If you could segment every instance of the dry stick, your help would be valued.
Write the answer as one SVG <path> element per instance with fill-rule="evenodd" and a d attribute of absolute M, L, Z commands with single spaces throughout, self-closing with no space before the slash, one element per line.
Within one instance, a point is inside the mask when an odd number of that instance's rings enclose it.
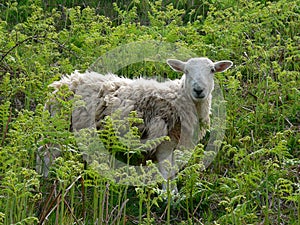
<path fill-rule="evenodd" d="M 243 106 L 241 108 L 246 110 L 250 112 L 253 112 L 253 110 Z"/>
<path fill-rule="evenodd" d="M 69 210 L 72 216 L 77 224 L 82 224 L 83 225 L 84 224 L 82 221 L 82 223 L 79 221 L 77 219 L 73 213 L 71 208 L 66 200 L 64 198 L 64 202 L 67 207 Z"/>
<path fill-rule="evenodd" d="M 122 204 L 122 205 L 117 215 L 114 219 L 111 224 L 115 224 L 117 219 L 121 216 L 123 209 L 128 201 L 130 200 L 128 199 L 126 199 Z M 111 214 L 112 216 L 112 213 Z"/>
<path fill-rule="evenodd" d="M 159 219 L 162 221 L 163 220 L 163 216 L 164 218 L 166 214 L 168 209 L 168 205 L 167 205 L 164 211 L 160 217 Z"/>
<path fill-rule="evenodd" d="M 110 220 L 113 215 L 114 211 L 118 208 L 119 205 L 116 205 L 111 211 L 109 216 L 107 220 L 108 222 Z"/>
<path fill-rule="evenodd" d="M 286 116 L 285 119 L 288 123 L 290 126 L 290 130 L 293 126 L 293 125 Z"/>
<path fill-rule="evenodd" d="M 4 143 L 8 130 L 8 126 L 11 121 L 12 113 L 12 107 L 10 107 L 9 117 L 8 117 L 5 129 L 3 135 L 1 145 L 2 147 L 4 144 Z"/>
<path fill-rule="evenodd" d="M 45 220 L 47 220 L 49 215 L 55 210 L 56 206 L 56 205 L 52 208 L 51 208 L 55 203 L 61 195 L 62 194 L 58 194 L 55 198 L 51 203 L 49 208 L 47 212 L 43 217 L 42 219 L 41 217 L 39 224 L 42 225 L 44 224 Z"/>
<path fill-rule="evenodd" d="M 56 212 L 55 225 L 60 225 L 58 224 L 59 218 L 59 207 L 58 207 L 60 203 L 62 198 L 61 197 L 61 193 L 57 196 L 59 196 L 57 200 L 57 203 L 55 207 L 56 208 Z"/>
<path fill-rule="evenodd" d="M 66 195 L 77 181 L 83 177 L 80 175 L 79 175 L 69 186 L 66 190 L 65 195 L 64 193 L 64 197 L 66 197 Z"/>
<path fill-rule="evenodd" d="M 45 217 L 53 205 L 56 199 L 50 203 L 50 201 L 51 199 L 54 194 L 56 185 L 56 180 L 55 182 L 52 189 L 50 194 L 48 198 L 47 199 L 46 203 L 44 205 L 39 221 L 40 221 L 39 224 L 42 224 L 43 220 L 44 222 Z"/>
<path fill-rule="evenodd" d="M 196 220 L 197 223 L 195 224 L 204 225 L 199 219 L 195 218 L 192 219 Z"/>
<path fill-rule="evenodd" d="M 251 135 L 252 142 L 254 145 L 255 141 L 253 131 L 252 129 L 250 133 Z"/>
<path fill-rule="evenodd" d="M 42 225 L 44 224 L 44 221 L 48 220 L 48 218 L 56 208 L 58 205 L 58 203 L 54 206 L 55 207 L 49 208 L 49 210 L 45 216 L 43 217 L 45 218 L 42 218 L 39 224 Z M 61 194 L 60 192 L 53 201 L 52 200 L 51 206 L 56 202 L 58 202 L 57 200 L 60 198 Z"/>
<path fill-rule="evenodd" d="M 193 212 L 193 218 L 194 216 L 195 215 L 197 210 L 200 206 L 202 202 L 203 199 L 201 197 L 201 202 L 200 200 Z"/>
<path fill-rule="evenodd" d="M 247 95 L 248 94 L 254 98 L 256 101 L 258 98 L 255 94 L 250 91 L 247 91 Z"/>
<path fill-rule="evenodd" d="M 60 192 L 53 201 L 52 203 L 57 202 L 55 206 L 51 209 L 48 210 L 50 211 L 46 214 L 45 218 L 41 219 L 40 224 L 44 224 L 44 221 L 48 219 L 48 218 L 52 213 L 58 206 L 60 203 L 62 198 L 61 197 L 61 192 Z M 69 186 L 66 190 L 64 195 L 64 199 L 65 198 L 67 194 L 74 184 L 81 178 L 82 178 L 80 174 Z"/>

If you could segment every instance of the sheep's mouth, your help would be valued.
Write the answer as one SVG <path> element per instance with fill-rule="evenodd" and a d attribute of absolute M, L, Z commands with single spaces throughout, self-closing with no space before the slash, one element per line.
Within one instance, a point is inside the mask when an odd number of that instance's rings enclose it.
<path fill-rule="evenodd" d="M 193 92 L 193 94 L 192 95 L 195 100 L 200 100 L 205 98 L 206 96 L 203 92 L 201 93 Z"/>

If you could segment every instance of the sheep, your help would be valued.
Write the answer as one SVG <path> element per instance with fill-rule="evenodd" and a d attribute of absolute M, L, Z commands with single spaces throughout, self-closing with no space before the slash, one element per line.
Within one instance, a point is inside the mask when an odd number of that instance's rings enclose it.
<path fill-rule="evenodd" d="M 82 100 L 87 104 L 83 107 L 75 108 L 72 114 L 72 130 L 79 130 L 85 128 L 92 128 L 101 129 L 101 122 L 106 116 L 110 115 L 116 110 L 120 110 L 123 116 L 127 115 L 132 111 L 136 111 L 139 117 L 143 119 L 144 123 L 138 127 L 141 132 L 141 139 L 147 140 L 165 136 L 169 136 L 170 141 L 165 141 L 161 143 L 152 150 L 151 154 L 155 156 L 157 160 L 160 173 L 165 180 L 173 178 L 177 172 L 165 166 L 165 162 L 172 166 L 174 165 L 174 149 L 178 149 L 182 147 L 190 149 L 194 147 L 205 135 L 210 123 L 210 115 L 212 96 L 212 92 L 214 88 L 214 73 L 225 71 L 234 64 L 228 60 L 213 62 L 210 59 L 204 57 L 192 58 L 185 62 L 175 59 L 168 59 L 167 63 L 174 71 L 183 73 L 182 79 L 168 80 L 164 82 L 159 82 L 153 79 L 138 78 L 134 79 L 123 78 L 113 74 L 102 75 L 95 72 L 90 72 L 80 73 L 76 71 L 69 76 L 66 76 L 50 85 L 57 91 L 64 85 L 67 85 L 74 94 L 82 96 Z M 47 157 L 44 161 L 49 164 L 49 160 Z"/>

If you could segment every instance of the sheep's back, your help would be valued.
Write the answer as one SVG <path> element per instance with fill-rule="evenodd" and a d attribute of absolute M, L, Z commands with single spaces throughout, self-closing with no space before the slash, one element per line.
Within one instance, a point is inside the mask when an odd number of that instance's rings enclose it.
<path fill-rule="evenodd" d="M 116 89 L 115 91 L 109 93 L 104 90 L 100 91 L 98 96 L 99 100 L 99 103 L 96 110 L 96 120 L 100 121 L 106 116 L 111 114 L 117 110 L 121 111 L 123 117 L 128 115 L 132 111 L 137 111 L 140 115 L 146 112 L 156 112 L 161 111 L 156 108 L 160 105 L 165 108 L 171 103 L 175 101 L 178 97 L 179 81 L 169 81 L 164 83 L 160 83 L 154 80 L 148 80 L 140 78 L 128 83 L 124 84 Z M 161 104 L 162 99 L 166 103 Z M 160 104 L 156 103 L 160 100 Z M 149 101 L 150 98 L 153 101 Z"/>

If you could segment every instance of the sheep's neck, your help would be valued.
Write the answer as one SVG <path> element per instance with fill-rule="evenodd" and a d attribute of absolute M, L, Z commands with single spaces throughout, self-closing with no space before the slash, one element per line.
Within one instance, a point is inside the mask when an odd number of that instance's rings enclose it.
<path fill-rule="evenodd" d="M 197 102 L 195 102 L 195 105 L 197 112 L 199 120 L 199 122 L 209 125 L 209 119 L 211 107 L 211 94 L 209 97 L 201 101 Z"/>

